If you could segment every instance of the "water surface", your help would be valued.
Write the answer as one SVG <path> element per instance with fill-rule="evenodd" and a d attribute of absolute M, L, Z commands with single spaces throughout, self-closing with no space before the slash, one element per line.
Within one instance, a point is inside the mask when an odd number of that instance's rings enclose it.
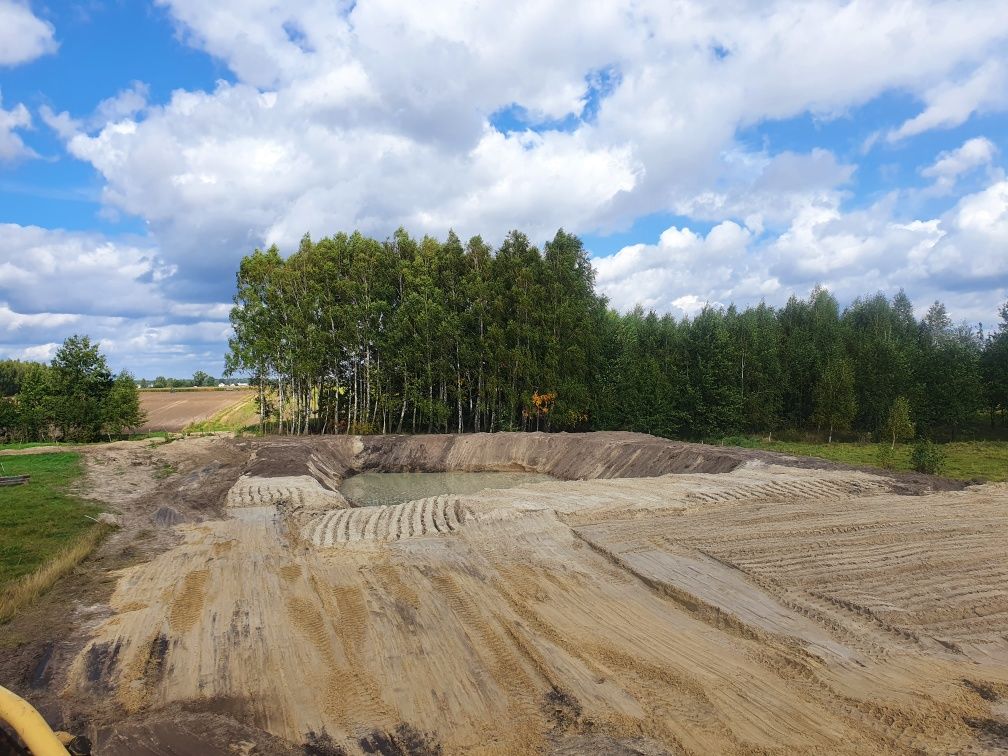
<path fill-rule="evenodd" d="M 352 504 L 359 506 L 371 506 L 397 504 L 418 499 L 449 494 L 462 495 L 473 494 L 485 489 L 514 487 L 555 480 L 552 476 L 537 473 L 519 472 L 454 472 L 425 472 L 391 473 L 366 472 L 350 477 L 343 481 L 339 488 L 340 493 Z"/>

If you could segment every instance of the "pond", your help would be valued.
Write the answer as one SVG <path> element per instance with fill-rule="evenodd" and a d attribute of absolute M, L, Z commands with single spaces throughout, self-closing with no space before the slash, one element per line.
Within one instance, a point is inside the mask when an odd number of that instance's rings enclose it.
<path fill-rule="evenodd" d="M 460 495 L 473 494 L 485 489 L 508 488 L 556 480 L 551 476 L 537 473 L 519 472 L 424 472 L 390 473 L 367 472 L 352 476 L 343 481 L 339 488 L 340 493 L 354 506 L 376 506 L 402 503 L 418 499 L 449 494 Z"/>

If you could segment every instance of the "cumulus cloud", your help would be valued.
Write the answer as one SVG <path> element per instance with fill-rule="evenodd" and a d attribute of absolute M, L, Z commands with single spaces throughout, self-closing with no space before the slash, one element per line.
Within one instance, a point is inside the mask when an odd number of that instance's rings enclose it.
<path fill-rule="evenodd" d="M 145 240 L 112 240 L 99 234 L 62 231 L 0 223 L 0 355 L 30 359 L 49 359 L 53 348 L 71 333 L 86 333 L 98 340 L 116 368 L 127 367 L 144 374 L 177 374 L 179 364 L 221 370 L 223 345 L 229 335 L 228 304 L 221 302 L 178 302 L 167 296 L 164 284 L 175 272 Z"/>
<path fill-rule="evenodd" d="M 800 211 L 783 234 L 760 239 L 730 221 L 718 224 L 705 237 L 675 225 L 663 232 L 657 243 L 626 246 L 612 256 L 594 259 L 598 284 L 616 308 L 626 310 L 637 304 L 678 314 L 693 314 L 705 304 L 783 304 L 792 293 L 803 297 L 817 283 L 825 284 L 845 302 L 878 289 L 890 295 L 905 287 L 922 311 L 935 299 L 942 299 L 957 316 L 973 322 L 991 320 L 996 304 L 1008 297 L 1008 256 L 996 252 L 1008 247 L 1008 181 L 998 180 L 977 193 L 966 195 L 952 209 L 936 218 L 904 220 L 894 217 L 891 197 L 862 210 L 843 212 L 839 206 L 810 206 Z"/>
<path fill-rule="evenodd" d="M 1005 109 L 1008 104 L 1008 69 L 1003 59 L 994 59 L 977 68 L 962 80 L 954 81 L 943 81 L 924 92 L 925 109 L 889 133 L 890 140 L 898 140 L 936 128 L 949 128 L 965 122 L 973 113 Z"/>
<path fill-rule="evenodd" d="M 759 234 L 767 225 L 786 223 L 810 206 L 835 206 L 843 194 L 843 186 L 849 182 L 856 166 L 839 163 L 833 153 L 826 149 L 816 148 L 806 154 L 783 152 L 773 156 L 734 150 L 723 155 L 724 166 L 718 188 L 704 191 L 676 202 L 676 213 L 698 219 L 717 220 L 728 217 L 743 219 L 747 227 Z"/>
<path fill-rule="evenodd" d="M 186 338 L 209 339 L 224 322 L 237 261 L 254 247 L 275 242 L 289 250 L 306 231 L 316 236 L 354 228 L 381 237 L 402 225 L 415 234 L 480 233 L 493 242 L 516 226 L 543 240 L 560 226 L 582 235 L 625 228 L 643 215 L 672 212 L 704 223 L 705 235 L 680 222 L 653 244 L 634 245 L 599 263 L 599 282 L 621 308 L 636 303 L 686 313 L 710 303 L 778 298 L 822 280 L 849 291 L 915 282 L 924 293 L 946 274 L 1003 292 L 996 262 L 974 260 L 991 240 L 968 218 L 998 218 L 999 194 L 977 195 L 940 217 L 903 218 L 891 196 L 857 211 L 844 211 L 858 168 L 827 148 L 772 153 L 738 143 L 740 129 L 809 113 L 827 121 L 894 90 L 916 97 L 922 111 L 888 133 L 893 141 L 963 122 L 974 113 L 1005 109 L 1008 14 L 988 0 L 877 3 L 771 0 L 593 3 L 572 11 L 562 0 L 408 3 L 393 1 L 158 0 L 176 26 L 179 38 L 222 62 L 233 75 L 205 91 L 175 90 L 166 101 L 151 102 L 146 86 L 136 83 L 85 113 L 39 111 L 72 156 L 93 166 L 102 180 L 105 209 L 142 218 L 150 232 L 145 240 L 109 240 L 86 235 L 48 236 L 40 245 L 68 261 L 68 270 L 102 290 L 123 292 L 105 304 L 55 303 L 29 265 L 0 257 L 4 281 L 21 281 L 26 288 L 0 297 L 15 313 L 80 312 L 96 317 L 150 318 L 156 331 L 124 325 L 109 336 L 114 347 L 166 355 Z M 972 139 L 922 171 L 945 194 L 968 172 L 994 163 L 990 142 Z M 188 331 L 168 330 L 182 321 L 215 324 Z M 102 265 L 114 272 L 104 284 L 96 276 Z"/>
<path fill-rule="evenodd" d="M 983 60 L 1003 55 L 1008 17 L 996 13 L 981 27 L 973 22 L 985 2 L 874 5 L 853 3 L 733 3 L 731 9 L 700 2 L 599 3 L 572 14 L 566 2 L 472 4 L 453 0 L 422 6 L 379 0 L 337 5 L 315 0 L 279 4 L 162 0 L 185 40 L 225 62 L 236 78 L 208 92 L 176 91 L 168 102 L 152 107 L 138 90 L 115 100 L 103 125 L 48 113 L 47 121 L 66 137 L 71 154 L 94 165 L 106 181 L 104 201 L 111 208 L 145 218 L 161 247 L 200 296 L 210 295 L 206 281 L 227 281 L 239 256 L 258 243 L 294 244 L 302 234 L 357 228 L 382 236 L 402 224 L 418 233 L 479 232 L 496 239 L 515 226 L 542 236 L 561 226 L 583 233 L 621 228 L 647 212 L 679 211 L 713 219 L 748 217 L 753 226 L 787 222 L 802 206 L 830 199 L 854 170 L 823 149 L 804 155 L 751 156 L 759 170 L 747 179 L 730 157 L 738 127 L 810 111 L 827 118 L 897 87 L 925 94 L 958 70 L 976 70 Z M 519 105 L 530 122 L 564 122 L 565 130 L 501 132 L 492 126 L 494 113 Z M 600 92 L 601 71 L 609 85 Z"/>
<path fill-rule="evenodd" d="M 756 261 L 749 259 L 750 232 L 731 221 L 725 221 L 712 228 L 706 236 L 700 235 L 687 228 L 669 227 L 661 235 L 656 245 L 636 244 L 624 248 L 612 256 L 595 260 L 598 287 L 609 297 L 611 305 L 621 310 L 628 310 L 639 304 L 647 309 L 684 315 L 692 315 L 707 303 L 716 306 L 773 293 L 778 287 L 777 282 L 755 270 Z"/>
<path fill-rule="evenodd" d="M 43 105 L 39 111 L 43 121 L 62 138 L 69 141 L 81 133 L 100 129 L 111 123 L 136 116 L 146 110 L 149 87 L 145 82 L 133 81 L 130 86 L 114 95 L 99 102 L 92 113 L 86 118 L 75 118 L 66 111 L 57 113 L 47 105 Z"/>
<path fill-rule="evenodd" d="M 997 148 L 991 141 L 983 137 L 977 137 L 968 140 L 957 149 L 940 153 L 934 163 L 921 170 L 922 175 L 935 180 L 932 188 L 935 193 L 946 193 L 954 187 L 960 176 L 980 167 L 990 166 L 997 152 Z"/>
<path fill-rule="evenodd" d="M 25 144 L 16 130 L 30 129 L 32 125 L 31 115 L 25 106 L 21 102 L 9 110 L 4 110 L 2 106 L 2 96 L 0 96 L 0 162 L 10 162 L 18 159 L 36 156 L 35 152 Z"/>
<path fill-rule="evenodd" d="M 27 3 L 16 0 L 0 0 L 0 66 L 10 66 L 25 63 L 45 54 L 54 52 L 58 46 L 54 38 L 54 31 L 52 25 L 40 19 L 33 14 Z"/>

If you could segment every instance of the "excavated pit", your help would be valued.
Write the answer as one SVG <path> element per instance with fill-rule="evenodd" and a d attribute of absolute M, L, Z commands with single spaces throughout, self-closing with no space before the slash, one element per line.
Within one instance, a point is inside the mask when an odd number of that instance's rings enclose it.
<path fill-rule="evenodd" d="M 104 703 L 107 719 L 164 725 L 165 711 L 211 712 L 318 753 L 552 753 L 951 752 L 996 750 L 1008 684 L 1008 572 L 1002 549 L 1008 538 L 1008 486 L 995 485 L 943 492 L 921 482 L 728 448 L 683 444 L 630 433 L 264 439 L 246 443 L 250 459 L 224 498 L 224 518 L 174 526 L 179 544 L 120 573 L 108 617 L 95 624 L 68 677 L 65 696 Z M 535 473 L 556 479 L 469 494 L 449 493 L 383 506 L 349 507 L 340 483 L 358 473 L 451 472 Z M 95 728 L 110 753 L 130 753 L 119 730 Z"/>
<path fill-rule="evenodd" d="M 556 480 L 551 476 L 537 473 L 517 472 L 449 472 L 363 472 L 346 478 L 339 487 L 339 492 L 352 507 L 386 506 L 404 504 L 414 500 L 442 496 L 460 496 L 477 494 L 490 489 L 504 489 Z"/>

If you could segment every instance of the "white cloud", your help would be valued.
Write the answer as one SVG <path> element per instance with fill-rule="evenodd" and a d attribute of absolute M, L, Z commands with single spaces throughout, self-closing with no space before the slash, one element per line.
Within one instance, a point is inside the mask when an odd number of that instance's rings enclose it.
<path fill-rule="evenodd" d="M 10 66 L 25 63 L 45 54 L 54 52 L 58 46 L 53 35 L 53 27 L 33 14 L 27 3 L 16 0 L 0 0 L 0 66 Z"/>
<path fill-rule="evenodd" d="M 747 249 L 752 237 L 748 231 L 731 221 L 725 221 L 712 228 L 706 236 L 701 236 L 686 228 L 670 227 L 663 232 L 656 245 L 640 244 L 627 246 L 612 256 L 594 259 L 599 289 L 608 296 L 612 306 L 625 311 L 639 304 L 648 309 L 679 314 L 693 314 L 706 303 L 719 304 L 751 299 L 754 295 L 771 294 L 777 285 L 773 280 L 756 280 L 749 273 L 752 261 L 748 260 Z"/>
<path fill-rule="evenodd" d="M 31 129 L 32 124 L 31 114 L 21 102 L 9 110 L 2 109 L 2 97 L 0 97 L 0 162 L 9 161 L 36 156 L 33 150 L 25 144 L 15 130 Z"/>
<path fill-rule="evenodd" d="M 49 362 L 54 356 L 59 344 L 52 342 L 35 345 L 25 347 L 19 351 L 9 353 L 8 356 L 29 361 Z"/>
<path fill-rule="evenodd" d="M 65 111 L 57 113 L 47 105 L 43 105 L 39 111 L 43 121 L 58 135 L 68 142 L 84 132 L 98 130 L 108 125 L 139 115 L 146 109 L 149 87 L 143 82 L 135 81 L 126 89 L 122 90 L 115 95 L 99 102 L 90 116 L 84 119 L 75 118 Z"/>
<path fill-rule="evenodd" d="M 985 0 L 921 0 L 892 3 L 770 0 L 598 2 L 580 5 L 576 14 L 562 0 L 407 3 L 395 1 L 158 0 L 176 22 L 180 38 L 219 59 L 234 75 L 207 91 L 175 90 L 167 101 L 152 103 L 139 82 L 84 113 L 39 112 L 74 156 L 94 166 L 102 178 L 105 210 L 137 216 L 147 223 L 148 239 L 115 241 L 87 235 L 40 236 L 37 268 L 0 252 L 0 272 L 19 292 L 3 296 L 18 313 L 72 312 L 127 319 L 109 337 L 113 348 L 163 354 L 185 351 L 181 338 L 210 339 L 224 321 L 236 263 L 255 246 L 275 242 L 289 250 L 306 230 L 314 236 L 355 228 L 382 237 L 402 224 L 415 234 L 480 233 L 493 243 L 516 226 L 540 241 L 560 226 L 579 234 L 623 228 L 649 213 L 674 212 L 714 224 L 707 235 L 672 227 L 656 244 L 630 246 L 600 265 L 600 283 L 620 307 L 638 301 L 662 309 L 691 313 L 704 303 L 780 298 L 822 279 L 851 294 L 877 286 L 904 285 L 939 294 L 942 274 L 991 293 L 1004 290 L 995 254 L 983 251 L 999 221 L 998 195 L 976 195 L 942 217 L 904 218 L 891 197 L 853 213 L 841 210 L 857 169 L 828 149 L 774 153 L 738 143 L 739 129 L 808 113 L 832 120 L 885 93 L 905 92 L 922 102 L 922 112 L 892 132 L 893 140 L 1007 107 L 1008 8 Z M 942 187 L 985 163 L 980 140 L 940 157 L 925 173 Z M 563 121 L 567 130 L 501 132 L 492 127 L 494 115 L 515 105 L 534 122 Z M 61 305 L 42 278 L 63 274 L 88 286 L 57 290 L 71 300 Z M 168 330 L 179 319 L 216 324 L 183 332 Z M 89 303 L 81 291 L 117 292 Z M 19 250 L 36 231 L 16 233 Z M 988 230 L 969 218 L 993 218 Z M 67 263 L 47 268 L 55 255 Z M 136 325 L 147 317 L 152 332 Z M 591 118 L 578 118 L 589 103 Z"/>
<path fill-rule="evenodd" d="M 936 128 L 949 128 L 965 122 L 973 113 L 994 110 L 1004 110 L 1008 104 L 1008 69 L 1003 59 L 994 59 L 975 69 L 964 79 L 956 81 L 942 81 L 924 92 L 925 109 L 918 115 L 908 120 L 889 134 L 889 140 L 898 140 Z"/>
<path fill-rule="evenodd" d="M 73 333 L 85 333 L 100 341 L 115 368 L 127 367 L 145 374 L 185 375 L 195 365 L 220 372 L 228 331 L 229 304 L 221 302 L 179 302 L 168 297 L 163 283 L 175 272 L 161 260 L 158 251 L 142 241 L 111 240 L 99 234 L 58 231 L 13 224 L 0 225 L 0 354 L 31 359 L 49 359 L 54 346 Z"/>
<path fill-rule="evenodd" d="M 583 233 L 625 226 L 641 214 L 684 209 L 715 220 L 737 216 L 758 229 L 766 223 L 785 223 L 808 202 L 829 202 L 853 171 L 822 149 L 805 155 L 753 155 L 759 171 L 748 180 L 730 160 L 738 127 L 810 111 L 830 118 L 895 87 L 926 94 L 958 70 L 973 70 L 985 60 L 1003 55 L 1008 14 L 992 14 L 978 27 L 974 18 L 990 5 L 982 0 L 960 3 L 731 3 L 730 8 L 699 2 L 598 3 L 571 14 L 567 2 L 403 4 L 392 0 L 369 0 L 337 7 L 321 0 L 286 3 L 162 0 L 185 39 L 223 60 L 238 78 L 209 92 L 176 91 L 164 105 L 145 108 L 143 96 L 130 99 L 138 114 L 109 113 L 108 125 L 74 130 L 49 118 L 68 137 L 70 153 L 93 164 L 106 180 L 104 200 L 110 207 L 143 217 L 183 277 L 223 279 L 242 253 L 263 241 L 293 245 L 306 230 L 317 235 L 354 227 L 383 236 L 402 223 L 417 233 L 479 232 L 494 240 L 514 226 L 542 236 L 560 226 Z M 603 69 L 611 72 L 614 90 L 597 104 L 596 118 L 569 132 L 503 135 L 487 125 L 492 113 L 517 103 L 538 119 L 576 118 Z M 712 54 L 715 42 L 729 55 Z"/>
<path fill-rule="evenodd" d="M 783 234 L 760 240 L 729 221 L 715 226 L 705 237 L 675 226 L 664 231 L 657 244 L 627 245 L 612 256 L 594 259 L 599 287 L 619 310 L 628 310 L 636 304 L 678 314 L 692 314 L 706 303 L 751 305 L 763 300 L 781 306 L 793 292 L 803 297 L 816 283 L 823 283 L 845 302 L 878 289 L 890 295 L 904 287 L 922 311 L 934 299 L 942 299 L 956 316 L 975 322 L 992 320 L 997 304 L 1008 298 L 1008 256 L 999 252 L 1008 246 L 1008 180 L 998 180 L 979 192 L 963 197 L 956 206 L 940 217 L 907 221 L 894 218 L 891 197 L 865 209 L 845 213 L 837 206 L 809 206 L 799 213 Z"/>
<path fill-rule="evenodd" d="M 759 234 L 767 223 L 773 225 L 789 222 L 799 213 L 810 206 L 835 206 L 842 192 L 841 187 L 851 179 L 856 167 L 838 163 L 832 152 L 817 147 L 807 154 L 784 152 L 771 157 L 763 153 L 750 153 L 734 150 L 723 155 L 724 166 L 717 190 L 707 190 L 677 202 L 674 209 L 679 214 L 705 220 L 717 220 L 727 217 L 744 219 L 747 227 Z"/>
<path fill-rule="evenodd" d="M 920 171 L 923 176 L 936 179 L 932 188 L 935 193 L 946 193 L 954 187 L 959 177 L 979 167 L 990 165 L 997 152 L 996 146 L 989 140 L 983 137 L 978 137 L 967 140 L 957 149 L 940 153 L 933 164 Z"/>
<path fill-rule="evenodd" d="M 0 303 L 0 330 L 8 334 L 28 328 L 43 328 L 47 329 L 65 327 L 73 324 L 79 319 L 79 315 L 63 313 L 42 313 L 28 314 L 18 313 L 10 309 L 6 303 Z"/>

